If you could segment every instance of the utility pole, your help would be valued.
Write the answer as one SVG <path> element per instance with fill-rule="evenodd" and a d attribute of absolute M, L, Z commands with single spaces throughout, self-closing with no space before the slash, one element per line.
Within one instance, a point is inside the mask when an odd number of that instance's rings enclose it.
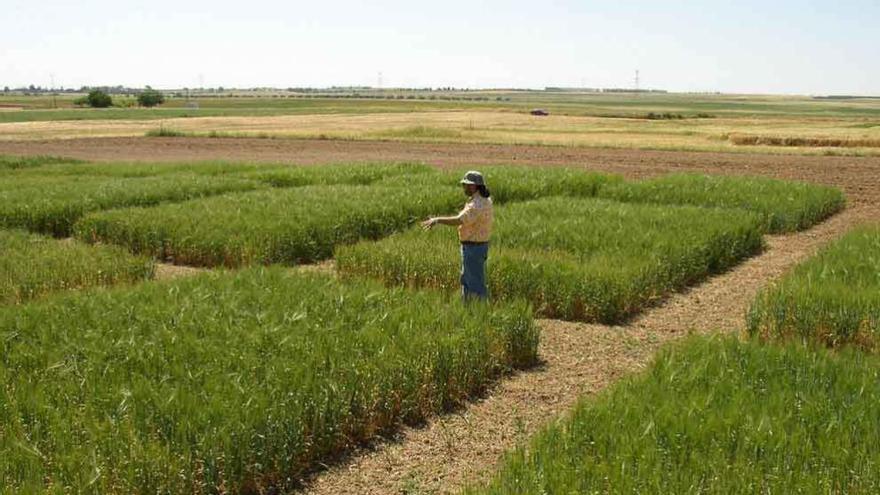
<path fill-rule="evenodd" d="M 50 83 L 52 94 L 52 106 L 53 108 L 57 108 L 57 103 L 55 89 L 55 77 L 54 73 L 50 73 Z"/>
<path fill-rule="evenodd" d="M 635 72 L 634 83 L 634 87 L 636 92 L 638 93 L 640 88 L 639 86 L 640 84 L 640 76 L 639 71 L 637 68 Z"/>

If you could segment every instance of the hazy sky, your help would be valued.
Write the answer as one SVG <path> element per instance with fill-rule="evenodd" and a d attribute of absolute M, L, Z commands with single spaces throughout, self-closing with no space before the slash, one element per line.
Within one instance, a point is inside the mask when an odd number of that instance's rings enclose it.
<path fill-rule="evenodd" d="M 172 87 L 223 86 L 227 87 L 278 86 L 376 85 L 381 70 L 384 86 L 529 87 L 560 86 L 631 87 L 635 70 L 640 69 L 641 86 L 678 91 L 825 94 L 880 94 L 880 0 L 743 2 L 647 1 L 384 1 L 168 1 L 134 2 L 99 0 L 68 1 L 0 0 L 0 86 L 49 85 L 53 73 L 56 86 L 113 85 Z"/>

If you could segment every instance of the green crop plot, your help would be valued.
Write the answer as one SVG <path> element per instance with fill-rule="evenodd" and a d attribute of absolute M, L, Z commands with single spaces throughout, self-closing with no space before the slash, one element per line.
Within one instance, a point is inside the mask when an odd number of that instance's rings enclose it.
<path fill-rule="evenodd" d="M 120 248 L 111 246 L 90 246 L 76 242 L 61 241 L 20 231 L 0 231 L 0 304 L 17 304 L 55 291 L 146 280 L 153 275 L 153 262 L 146 258 L 133 256 Z"/>
<path fill-rule="evenodd" d="M 125 290 L 96 291 L 0 311 L 0 372 L 4 385 L 0 392 L 0 484 L 4 493 L 262 493 L 275 487 L 286 491 L 307 471 L 376 434 L 459 405 L 509 368 L 530 365 L 536 358 L 538 331 L 526 304 L 465 306 L 440 294 L 389 290 L 368 282 L 342 284 L 330 277 L 298 274 L 279 268 L 208 274 L 169 283 L 149 283 Z"/>
<path fill-rule="evenodd" d="M 408 184 L 421 175 L 432 176 L 437 173 L 430 167 L 422 164 L 398 163 L 365 163 L 363 164 L 337 164 L 310 166 L 300 166 L 274 167 L 270 169 L 252 170 L 237 174 L 241 177 L 260 181 L 276 187 L 293 187 L 309 185 L 332 185 L 336 184 L 367 185 L 386 178 L 389 183 L 395 182 Z"/>
<path fill-rule="evenodd" d="M 49 165 L 79 163 L 79 160 L 69 158 L 50 156 L 22 156 L 0 155 L 0 171 L 26 169 L 42 167 Z"/>
<path fill-rule="evenodd" d="M 0 227 L 18 227 L 62 237 L 70 235 L 75 221 L 88 212 L 117 207 L 157 204 L 166 201 L 176 201 L 219 194 L 224 192 L 250 190 L 262 187 L 259 183 L 249 180 L 191 175 L 173 175 L 138 179 L 121 179 L 86 177 L 27 177 L 5 181 L 0 190 Z"/>
<path fill-rule="evenodd" d="M 738 208 L 756 211 L 765 217 L 767 231 L 773 233 L 789 232 L 804 229 L 818 223 L 842 209 L 845 205 L 844 195 L 838 189 L 819 185 L 778 180 L 760 177 L 739 177 L 690 174 L 672 174 L 654 179 L 616 184 L 602 189 L 598 196 L 621 201 L 666 204 L 683 204 L 709 207 Z"/>
<path fill-rule="evenodd" d="M 70 165 L 45 165 L 18 171 L 17 176 L 23 178 L 38 176 L 53 177 L 80 176 L 88 176 L 122 178 L 139 178 L 157 176 L 169 174 L 189 174 L 215 176 L 243 173 L 285 167 L 285 165 L 242 162 L 208 161 L 198 162 L 170 162 L 148 163 L 140 162 L 78 163 Z"/>
<path fill-rule="evenodd" d="M 490 296 L 497 299 L 522 298 L 530 300 L 542 315 L 572 320 L 618 322 L 672 291 L 703 279 L 709 275 L 724 270 L 762 249 L 761 218 L 747 211 L 618 203 L 605 200 L 553 197 L 496 207 L 496 225 L 488 261 L 488 279 Z M 428 233 L 415 229 L 375 242 L 364 242 L 338 249 L 336 255 L 339 270 L 343 273 L 377 277 L 389 285 L 425 286 L 458 289 L 459 253 L 457 237 L 451 229 L 438 228 Z"/>
<path fill-rule="evenodd" d="M 95 213 L 84 218 L 76 226 L 76 237 L 90 242 L 99 241 L 123 245 L 135 252 L 148 254 L 177 263 L 199 266 L 235 266 L 277 263 L 296 264 L 330 258 L 335 246 L 367 238 L 377 238 L 405 228 L 424 216 L 442 212 L 463 201 L 461 193 L 454 189 L 443 192 L 427 189 L 337 185 L 333 186 L 311 186 L 231 194 L 182 203 L 166 204 L 151 208 L 129 208 Z"/>
<path fill-rule="evenodd" d="M 66 166 L 39 166 L 19 171 L 15 177 L 22 178 L 37 176 L 90 176 L 128 178 L 147 177 L 183 173 L 213 176 L 233 176 L 255 180 L 279 187 L 286 187 L 319 184 L 366 184 L 380 179 L 397 175 L 424 173 L 433 170 L 425 165 L 401 163 L 371 163 L 315 165 L 306 166 L 262 163 L 212 161 L 203 162 L 159 163 L 127 162 L 99 163 L 82 163 Z"/>
<path fill-rule="evenodd" d="M 510 454 L 490 485 L 466 491 L 468 495 L 633 493 L 648 494 L 695 493 L 874 493 L 880 491 L 880 410 L 880 364 L 874 356 L 858 353 L 812 352 L 802 346 L 775 347 L 726 339 L 692 339 L 661 352 L 647 371 L 614 386 L 597 397 L 582 400 L 570 415 L 547 427 L 528 443 Z"/>
<path fill-rule="evenodd" d="M 757 297 L 749 312 L 748 325 L 751 333 L 766 338 L 789 340 L 794 339 L 830 346 L 853 345 L 872 351 L 880 350 L 880 227 L 862 227 L 851 232 L 796 268 L 781 280 L 767 289 Z"/>
<path fill-rule="evenodd" d="M 601 188 L 622 182 L 622 177 L 616 175 L 592 172 L 568 167 L 536 167 L 505 165 L 495 165 L 437 171 L 416 176 L 407 176 L 408 185 L 434 187 L 440 189 L 460 189 L 459 182 L 467 170 L 476 169 L 482 173 L 491 192 L 493 200 L 497 203 L 535 199 L 543 197 L 559 195 L 581 197 L 589 197 L 596 196 Z M 377 185 L 401 185 L 396 177 L 377 182 Z"/>

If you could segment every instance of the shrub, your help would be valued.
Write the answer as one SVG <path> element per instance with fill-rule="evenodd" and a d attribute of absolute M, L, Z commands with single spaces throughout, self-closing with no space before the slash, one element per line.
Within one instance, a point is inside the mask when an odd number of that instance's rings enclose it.
<path fill-rule="evenodd" d="M 112 106 L 112 100 L 111 96 L 104 92 L 96 89 L 89 92 L 86 97 L 86 101 L 88 105 L 94 108 L 106 108 Z"/>
<path fill-rule="evenodd" d="M 140 106 L 147 107 L 154 107 L 163 104 L 165 100 L 164 94 L 147 86 L 145 90 L 140 93 L 137 98 L 137 101 Z"/>
<path fill-rule="evenodd" d="M 376 435 L 462 404 L 511 367 L 527 366 L 535 362 L 538 333 L 526 304 L 464 306 L 439 294 L 387 290 L 367 282 L 342 284 L 327 276 L 297 274 L 278 268 L 230 273 L 211 273 L 167 283 L 148 283 L 124 290 L 96 291 L 0 311 L 0 376 L 4 376 L 0 484 L 13 493 L 34 493 L 62 489 L 73 492 L 118 493 L 261 493 L 291 490 L 304 474 Z"/>

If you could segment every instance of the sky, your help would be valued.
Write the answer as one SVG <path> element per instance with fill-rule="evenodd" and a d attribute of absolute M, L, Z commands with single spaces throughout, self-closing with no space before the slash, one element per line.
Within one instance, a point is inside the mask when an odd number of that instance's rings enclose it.
<path fill-rule="evenodd" d="M 771 94 L 880 94 L 880 1 L 661 1 L 433 1 L 239 1 L 212 0 L 131 2 L 115 0 L 48 1 L 0 0 L 0 87 L 29 85 L 67 87 L 97 85 L 172 87 L 276 87 L 379 86 L 396 87 L 542 88 L 546 86 L 632 87 L 638 69 L 641 88 Z"/>

